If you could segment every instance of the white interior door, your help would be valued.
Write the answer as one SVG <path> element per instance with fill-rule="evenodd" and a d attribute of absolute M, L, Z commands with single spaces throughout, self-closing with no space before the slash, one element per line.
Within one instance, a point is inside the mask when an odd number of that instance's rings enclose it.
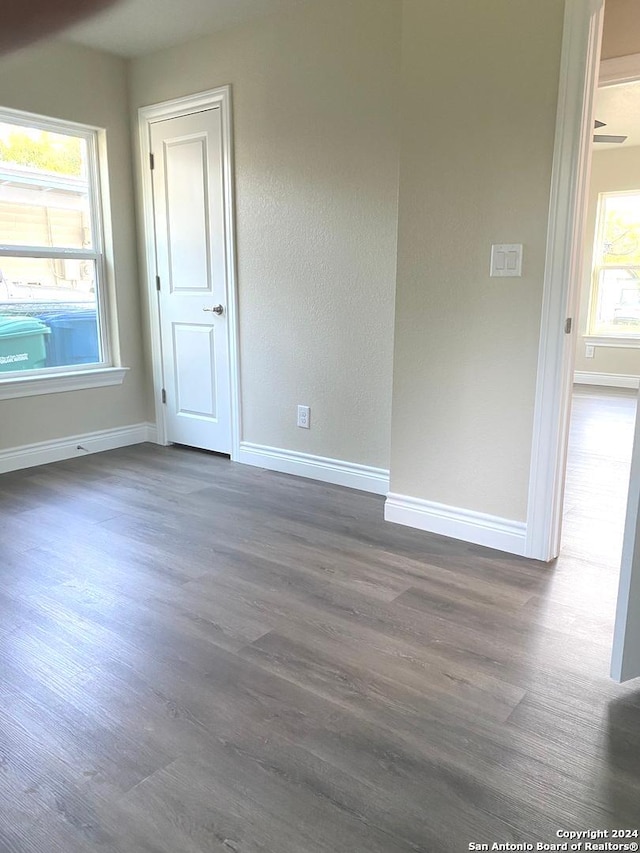
<path fill-rule="evenodd" d="M 153 155 L 153 193 L 163 378 L 166 400 L 166 436 L 168 441 L 225 453 L 231 451 L 230 392 L 227 311 L 227 273 L 226 264 L 221 109 L 216 108 L 151 123 L 151 144 Z"/>
<path fill-rule="evenodd" d="M 611 677 L 617 681 L 626 681 L 640 676 L 640 401 L 637 411 L 628 500 L 621 566 L 612 658 Z"/>

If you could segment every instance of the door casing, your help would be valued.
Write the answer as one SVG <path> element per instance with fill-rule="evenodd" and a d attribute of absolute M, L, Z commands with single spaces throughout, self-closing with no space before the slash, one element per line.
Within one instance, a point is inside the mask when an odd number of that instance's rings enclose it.
<path fill-rule="evenodd" d="M 594 99 L 598 78 L 605 0 L 566 0 L 547 243 L 529 486 L 525 556 L 548 562 L 559 555 L 575 344 L 575 330 L 585 234 L 586 206 L 590 168 Z M 574 330 L 572 334 L 565 334 L 565 322 L 572 317 Z"/>
<path fill-rule="evenodd" d="M 226 309 L 228 321 L 228 358 L 230 387 L 231 459 L 237 459 L 240 447 L 241 425 L 241 394 L 239 360 L 239 325 L 236 269 L 233 142 L 231 86 L 223 86 L 215 89 L 143 107 L 138 110 L 138 120 L 142 178 L 142 193 L 145 247 L 145 273 L 150 329 L 155 410 L 159 444 L 168 444 L 164 405 L 162 401 L 163 373 L 159 304 L 156 285 L 156 242 L 153 203 L 152 175 L 150 165 L 151 146 L 150 127 L 155 122 L 187 115 L 216 107 L 220 107 L 222 124 L 222 163 L 223 175 L 225 248 L 227 275 Z"/>

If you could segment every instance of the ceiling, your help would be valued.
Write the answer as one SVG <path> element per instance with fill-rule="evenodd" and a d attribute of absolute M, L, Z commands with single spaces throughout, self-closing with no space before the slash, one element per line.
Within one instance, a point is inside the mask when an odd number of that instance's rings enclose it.
<path fill-rule="evenodd" d="M 88 46 L 131 58 L 161 49 L 274 13 L 291 11 L 314 0 L 120 0 L 110 8 L 65 31 L 64 37 Z M 629 139 L 621 145 L 597 143 L 594 150 L 623 148 L 640 145 L 640 82 L 602 88 L 597 91 L 595 117 L 608 125 L 598 131 L 604 134 L 626 135 Z"/>
<path fill-rule="evenodd" d="M 594 151 L 618 148 L 624 148 L 640 145 L 640 82 L 626 84 L 601 88 L 597 90 L 595 110 L 595 118 L 606 123 L 606 127 L 599 128 L 597 132 L 603 134 L 625 135 L 629 138 L 622 144 L 603 144 L 599 143 L 594 145 Z"/>
<path fill-rule="evenodd" d="M 278 12 L 289 11 L 302 5 L 309 0 L 121 0 L 112 7 L 64 31 L 64 37 L 91 47 L 128 57 L 134 57 L 234 26 L 252 19 Z"/>

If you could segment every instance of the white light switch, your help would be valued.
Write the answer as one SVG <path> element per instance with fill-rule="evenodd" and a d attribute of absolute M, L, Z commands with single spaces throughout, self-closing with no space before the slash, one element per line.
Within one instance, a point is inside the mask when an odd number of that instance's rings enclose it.
<path fill-rule="evenodd" d="M 523 244 L 495 244 L 492 246 L 491 259 L 491 268 L 490 273 L 491 277 L 522 277 L 522 268 Z"/>

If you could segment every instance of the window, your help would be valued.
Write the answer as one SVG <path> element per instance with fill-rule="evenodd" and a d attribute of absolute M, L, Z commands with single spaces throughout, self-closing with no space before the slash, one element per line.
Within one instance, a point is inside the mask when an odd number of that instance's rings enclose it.
<path fill-rule="evenodd" d="M 87 373 L 109 373 L 110 355 L 106 323 L 102 212 L 99 189 L 98 130 L 8 111 L 0 111 L 0 385 L 7 385 L 6 380 L 59 379 L 63 375 L 84 374 L 86 382 L 47 390 L 66 390 L 71 387 L 89 387 Z M 94 384 L 116 384 L 112 381 L 98 381 Z"/>
<path fill-rule="evenodd" d="M 598 221 L 594 254 L 594 263 L 589 322 L 589 334 L 614 338 L 640 338 L 640 191 L 621 193 L 604 193 L 599 196 Z"/>

